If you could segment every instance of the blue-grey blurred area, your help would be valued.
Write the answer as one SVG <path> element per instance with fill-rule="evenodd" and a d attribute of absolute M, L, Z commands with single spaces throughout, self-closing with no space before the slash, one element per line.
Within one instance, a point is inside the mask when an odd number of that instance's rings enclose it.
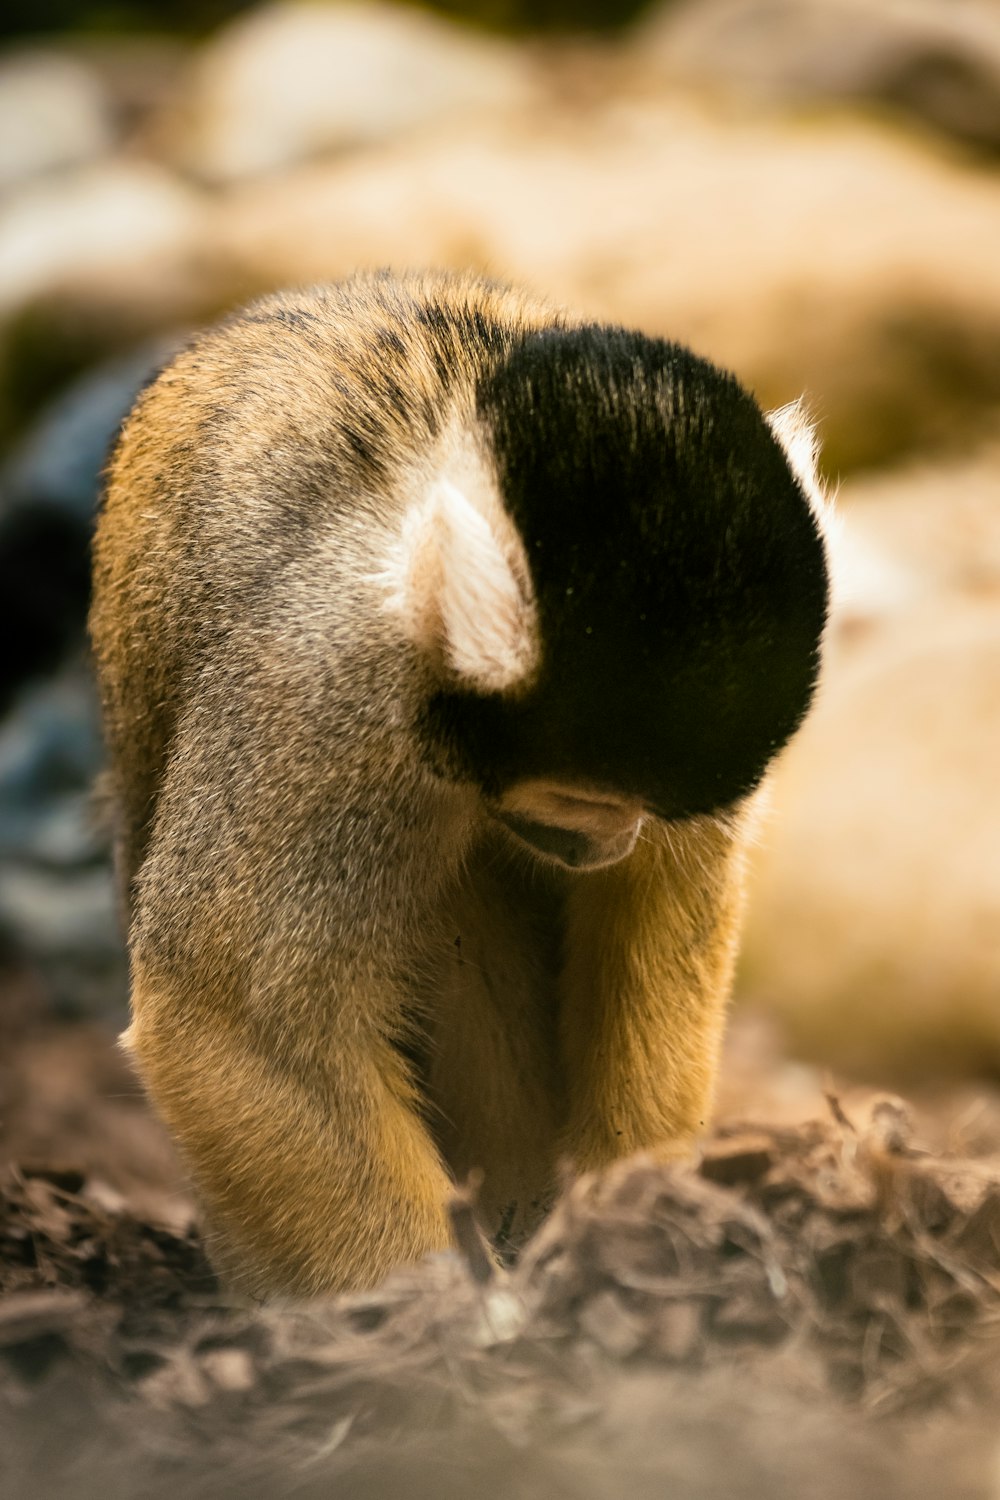
<path fill-rule="evenodd" d="M 83 643 L 90 590 L 89 555 L 103 468 L 110 447 L 139 390 L 169 354 L 172 343 L 159 340 L 86 371 L 46 405 L 12 448 L 0 471 L 0 636 L 8 645 L 0 661 L 0 933 L 42 966 L 54 1000 L 71 1009 L 108 1007 L 121 1000 L 123 987 L 121 944 L 108 869 L 108 842 L 92 792 L 103 761 L 96 694 Z"/>
<path fill-rule="evenodd" d="M 0 713 L 6 712 L 21 681 L 58 667 L 62 657 L 79 646 L 89 599 L 89 545 L 97 508 L 102 471 L 109 449 L 140 388 L 168 357 L 172 344 L 160 340 L 88 370 L 45 406 L 20 439 L 15 441 L 0 471 L 0 638 L 16 644 L 0 664 Z"/>
<path fill-rule="evenodd" d="M 259 292 L 379 265 L 471 267 L 527 284 L 577 312 L 679 339 L 737 373 L 768 407 L 804 396 L 820 425 L 824 471 L 837 498 L 837 592 L 825 684 L 817 712 L 779 770 L 756 861 L 739 1000 L 772 1020 L 804 1056 L 862 1071 L 1000 1073 L 1000 171 L 1000 0 L 545 0 L 444 0 L 437 8 L 379 0 L 82 4 L 16 1 L 4 8 L 0 57 L 0 961 L 29 965 L 51 997 L 87 1011 L 120 1005 L 124 982 L 104 833 L 90 793 L 102 759 L 84 638 L 90 535 L 104 454 L 133 396 L 175 340 Z"/>

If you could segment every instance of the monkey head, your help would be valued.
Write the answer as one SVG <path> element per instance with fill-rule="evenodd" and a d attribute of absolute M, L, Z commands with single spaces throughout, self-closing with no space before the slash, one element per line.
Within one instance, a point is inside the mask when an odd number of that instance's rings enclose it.
<path fill-rule="evenodd" d="M 828 592 L 821 498 L 810 465 L 809 429 L 788 410 L 769 420 L 735 379 L 678 345 L 614 328 L 587 326 L 528 332 L 479 379 L 471 438 L 477 459 L 437 478 L 407 520 L 396 563 L 395 606 L 434 674 L 419 729 L 432 759 L 478 787 L 490 812 L 542 856 L 573 868 L 608 864 L 630 853 L 645 817 L 678 820 L 733 808 L 752 792 L 806 713 L 816 685 Z"/>

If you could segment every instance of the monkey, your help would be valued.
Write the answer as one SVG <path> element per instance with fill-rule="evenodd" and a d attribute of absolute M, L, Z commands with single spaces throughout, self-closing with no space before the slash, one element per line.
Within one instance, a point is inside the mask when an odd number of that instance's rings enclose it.
<path fill-rule="evenodd" d="M 471 274 L 382 272 L 263 298 L 192 339 L 140 395 L 110 459 L 95 541 L 91 635 L 105 723 L 119 881 L 130 953 L 131 1021 L 123 1040 L 191 1175 L 214 1259 L 231 1284 L 255 1297 L 298 1297 L 372 1287 L 395 1267 L 450 1248 L 449 1193 L 473 1169 L 482 1177 L 477 1212 L 486 1235 L 516 1247 L 550 1202 L 561 1163 L 588 1172 L 641 1149 L 667 1161 L 689 1152 L 709 1113 L 743 907 L 745 855 L 772 760 L 803 720 L 817 684 L 828 595 L 825 529 L 808 425 L 796 408 L 768 418 L 735 378 L 677 343 L 574 317 L 521 290 Z"/>

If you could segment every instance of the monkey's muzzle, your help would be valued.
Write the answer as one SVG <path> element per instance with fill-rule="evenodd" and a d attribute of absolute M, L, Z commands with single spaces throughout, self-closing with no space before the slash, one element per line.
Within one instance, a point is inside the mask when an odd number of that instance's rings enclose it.
<path fill-rule="evenodd" d="M 571 869 L 591 869 L 615 863 L 629 855 L 635 846 L 646 810 L 640 800 L 597 788 L 582 787 L 540 778 L 520 782 L 507 789 L 490 811 L 516 838 L 546 859 Z"/>
<path fill-rule="evenodd" d="M 630 826 L 611 836 L 599 836 L 578 830 L 555 826 L 532 820 L 515 814 L 502 812 L 495 815 L 517 838 L 548 859 L 572 869 L 591 869 L 615 863 L 631 853 L 637 840 L 641 819 L 637 819 Z"/>

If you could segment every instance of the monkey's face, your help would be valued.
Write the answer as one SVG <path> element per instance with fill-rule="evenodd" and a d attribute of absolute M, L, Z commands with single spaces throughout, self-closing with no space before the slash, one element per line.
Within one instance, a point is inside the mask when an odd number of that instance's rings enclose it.
<path fill-rule="evenodd" d="M 644 808 L 638 799 L 533 778 L 515 784 L 490 806 L 490 811 L 512 834 L 545 859 L 571 869 L 592 869 L 618 862 L 632 852 L 644 820 Z"/>

